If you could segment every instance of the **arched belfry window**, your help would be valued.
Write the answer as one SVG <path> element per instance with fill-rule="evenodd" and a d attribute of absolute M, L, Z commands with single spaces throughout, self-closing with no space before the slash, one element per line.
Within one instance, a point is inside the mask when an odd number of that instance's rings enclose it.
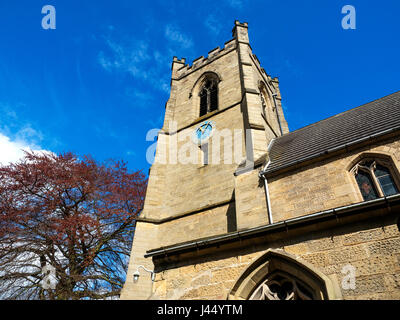
<path fill-rule="evenodd" d="M 206 78 L 200 91 L 200 116 L 202 116 L 210 112 L 214 111 L 218 109 L 218 83 L 217 79 L 213 78 Z"/>
<path fill-rule="evenodd" d="M 393 195 L 399 193 L 398 185 L 393 174 L 394 170 L 390 162 L 379 159 L 364 159 L 357 163 L 352 170 L 361 194 L 364 200 L 365 201 L 372 200 L 380 197 Z"/>

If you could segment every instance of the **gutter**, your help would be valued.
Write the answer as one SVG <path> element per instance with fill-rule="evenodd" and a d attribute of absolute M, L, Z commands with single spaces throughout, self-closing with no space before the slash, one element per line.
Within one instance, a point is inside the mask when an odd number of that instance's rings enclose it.
<path fill-rule="evenodd" d="M 338 216 L 346 214 L 350 215 L 354 215 L 361 212 L 365 209 L 381 205 L 385 205 L 389 208 L 391 208 L 393 204 L 400 203 L 400 194 L 390 196 L 339 207 L 307 215 L 289 219 L 275 223 L 270 224 L 226 234 L 219 235 L 211 237 L 179 244 L 167 247 L 147 251 L 144 257 L 146 258 L 150 257 L 165 256 L 169 254 L 177 254 L 189 250 L 197 250 L 212 246 L 218 246 L 225 242 L 230 242 L 240 240 L 244 238 L 259 236 L 263 234 L 268 234 L 289 229 L 289 227 L 296 228 L 305 224 L 316 223 L 328 219 L 335 219 L 338 223 Z"/>

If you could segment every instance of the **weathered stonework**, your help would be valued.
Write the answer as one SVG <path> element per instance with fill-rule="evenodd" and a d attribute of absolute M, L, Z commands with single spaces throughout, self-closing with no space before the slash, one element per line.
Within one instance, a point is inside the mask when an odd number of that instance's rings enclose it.
<path fill-rule="evenodd" d="M 318 163 L 309 165 L 285 175 L 278 176 L 269 180 L 269 183 L 274 221 L 278 221 L 350 204 L 360 202 L 363 200 L 359 191 L 354 177 L 350 172 L 349 168 L 354 159 L 364 154 L 388 155 L 397 169 L 400 169 L 400 164 L 399 160 L 400 152 L 400 141 L 389 139 L 376 144 L 362 147 L 355 150 Z"/>
<path fill-rule="evenodd" d="M 269 248 L 280 249 L 293 255 L 297 258 L 312 264 L 328 277 L 336 281 L 339 287 L 346 274 L 342 272 L 343 267 L 350 264 L 355 267 L 356 273 L 355 284 L 357 289 L 351 290 L 340 289 L 342 299 L 398 299 L 400 295 L 400 266 L 399 262 L 400 256 L 400 236 L 396 225 L 391 224 L 381 227 L 371 224 L 367 230 L 349 232 L 341 235 L 342 230 L 335 230 L 328 236 L 323 236 L 323 233 L 315 234 L 316 239 L 285 245 L 277 243 L 265 244 L 263 250 L 249 249 L 249 254 L 236 255 L 232 251 L 229 258 L 219 259 L 203 262 L 193 265 L 170 269 L 163 272 L 163 276 L 157 279 L 154 284 L 155 292 L 159 292 L 158 299 L 226 299 L 233 286 L 243 271 L 259 257 L 263 255 Z M 161 288 L 169 288 L 169 296 L 167 291 L 161 294 Z"/>
<path fill-rule="evenodd" d="M 235 21 L 232 40 L 225 43 L 225 47 L 213 49 L 206 58 L 200 57 L 187 66 L 184 59 L 173 58 L 172 69 L 171 94 L 166 106 L 164 126 L 159 134 L 155 161 L 151 169 L 143 214 L 138 221 L 126 282 L 121 294 L 121 299 L 247 299 L 266 274 L 268 268 L 281 269 L 306 282 L 309 275 L 320 297 L 326 299 L 400 299 L 400 236 L 398 222 L 400 207 L 396 199 L 369 206 L 361 207 L 363 199 L 351 169 L 362 155 L 382 157 L 391 161 L 394 172 L 400 172 L 400 137 L 396 132 L 341 151 L 306 162 L 292 169 L 276 173 L 265 181 L 258 174 L 269 161 L 268 146 L 271 140 L 289 131 L 283 113 L 278 80 L 269 76 L 261 66 L 249 43 L 247 24 Z M 163 163 L 165 152 L 175 145 L 177 150 L 182 150 L 193 130 L 205 120 L 213 120 L 218 130 L 229 129 L 247 133 L 241 137 L 240 159 L 239 163 L 183 164 L 167 155 L 167 163 Z M 199 118 L 200 99 L 199 93 L 202 82 L 211 73 L 218 77 L 218 109 Z M 347 274 L 342 270 L 349 265 L 355 268 L 355 289 L 349 289 L 341 284 Z M 149 273 L 142 272 L 138 283 L 133 283 L 133 274 L 140 265 L 155 271 L 155 281 L 151 282 Z M 310 216 L 324 217 L 314 222 L 297 223 L 296 218 Z M 225 151 L 214 135 L 209 141 L 210 148 Z M 262 90 L 266 94 L 264 111 L 260 97 Z M 176 121 L 176 127 L 171 128 L 170 121 Z"/>

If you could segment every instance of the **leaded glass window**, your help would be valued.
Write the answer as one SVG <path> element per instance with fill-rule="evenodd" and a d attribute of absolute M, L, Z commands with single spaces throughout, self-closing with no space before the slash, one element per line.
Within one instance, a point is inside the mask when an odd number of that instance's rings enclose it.
<path fill-rule="evenodd" d="M 370 174 L 361 170 L 359 170 L 359 171 L 356 175 L 356 179 L 360 190 L 364 200 L 366 201 L 371 200 L 378 198 L 378 194 L 375 188 L 371 178 Z"/>
<path fill-rule="evenodd" d="M 389 171 L 386 167 L 380 165 L 376 165 L 375 175 L 378 180 L 383 192 L 385 196 L 389 196 L 398 193 L 398 190 Z"/>
<path fill-rule="evenodd" d="M 390 169 L 389 170 L 390 165 L 384 163 L 384 161 L 376 160 L 363 160 L 356 165 L 353 170 L 360 191 L 362 196 L 365 201 L 372 200 L 380 197 L 393 195 L 399 193 L 399 190 Z"/>

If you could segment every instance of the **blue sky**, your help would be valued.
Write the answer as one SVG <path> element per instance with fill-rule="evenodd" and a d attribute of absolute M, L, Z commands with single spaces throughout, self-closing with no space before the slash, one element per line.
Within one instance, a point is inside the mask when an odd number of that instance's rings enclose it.
<path fill-rule="evenodd" d="M 189 63 L 230 39 L 234 20 L 248 22 L 251 47 L 268 73 L 279 77 L 285 113 L 291 131 L 399 90 L 400 82 L 399 1 L 310 1 L 229 0 L 211 1 L 140 1 L 117 0 L 111 1 L 1 0 L 0 8 L 0 161 L 12 160 L 19 155 L 15 151 L 25 147 L 56 152 L 72 151 L 80 155 L 90 154 L 100 161 L 112 158 L 127 160 L 130 169 L 143 169 L 147 173 L 146 149 L 152 144 L 144 139 L 149 129 L 161 127 L 169 89 L 172 56 L 185 57 Z M 42 8 L 46 3 L 56 7 L 56 30 L 45 30 L 41 28 Z M 341 27 L 342 7 L 348 3 L 356 8 L 356 30 L 345 30 Z"/>

